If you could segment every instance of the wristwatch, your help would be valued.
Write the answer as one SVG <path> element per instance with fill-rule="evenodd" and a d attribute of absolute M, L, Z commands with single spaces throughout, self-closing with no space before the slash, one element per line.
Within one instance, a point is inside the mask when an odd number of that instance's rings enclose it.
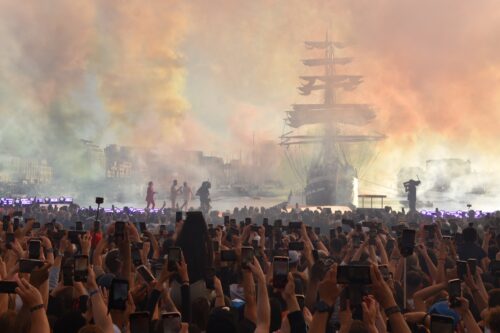
<path fill-rule="evenodd" d="M 315 310 L 320 313 L 330 312 L 333 311 L 333 306 L 329 306 L 325 301 L 321 300 L 315 304 Z"/>

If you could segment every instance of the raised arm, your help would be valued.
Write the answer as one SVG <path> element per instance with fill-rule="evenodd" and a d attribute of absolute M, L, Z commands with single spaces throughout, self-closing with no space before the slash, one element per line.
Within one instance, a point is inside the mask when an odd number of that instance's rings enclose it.
<path fill-rule="evenodd" d="M 260 265 L 257 259 L 255 257 L 253 262 L 248 265 L 255 276 L 257 280 L 257 286 L 258 290 L 257 299 L 257 325 L 255 333 L 265 333 L 269 332 L 270 324 L 271 320 L 270 315 L 271 310 L 270 307 L 269 298 L 267 289 L 266 278 Z"/>

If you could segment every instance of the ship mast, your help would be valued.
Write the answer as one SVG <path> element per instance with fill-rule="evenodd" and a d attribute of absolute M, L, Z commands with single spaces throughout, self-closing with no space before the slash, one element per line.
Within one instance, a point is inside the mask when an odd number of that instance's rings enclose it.
<path fill-rule="evenodd" d="M 335 65 L 345 65 L 351 62 L 353 58 L 345 57 L 335 57 L 335 48 L 343 48 L 343 44 L 330 39 L 327 31 L 325 41 L 305 41 L 305 47 L 309 50 L 324 50 L 324 57 L 301 60 L 304 65 L 310 67 L 324 66 L 323 75 L 315 75 L 299 76 L 303 83 L 298 89 L 301 95 L 308 96 L 314 91 L 323 91 L 323 104 L 292 104 L 292 110 L 286 111 L 285 124 L 292 129 L 280 136 L 280 145 L 287 147 L 294 145 L 311 144 L 323 144 L 324 148 L 330 145 L 332 153 L 335 144 L 342 143 L 352 143 L 368 141 L 378 141 L 384 139 L 384 135 L 377 134 L 365 135 L 357 135 L 339 134 L 338 125 L 343 124 L 361 127 L 371 122 L 375 117 L 375 112 L 373 106 L 366 104 L 347 104 L 338 102 L 336 90 L 341 89 L 348 91 L 356 89 L 358 85 L 362 83 L 362 75 L 340 75 L 336 73 Z M 325 135 L 297 135 L 294 130 L 307 125 L 322 125 L 325 131 Z"/>

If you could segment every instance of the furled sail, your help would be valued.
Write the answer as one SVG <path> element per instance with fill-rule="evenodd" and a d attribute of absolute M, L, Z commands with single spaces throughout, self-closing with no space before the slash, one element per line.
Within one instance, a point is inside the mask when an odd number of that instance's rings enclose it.
<path fill-rule="evenodd" d="M 350 57 L 344 57 L 340 58 L 333 58 L 329 59 L 325 58 L 319 59 L 305 59 L 303 60 L 303 64 L 307 66 L 318 66 L 331 65 L 335 64 L 342 65 L 350 63 L 353 59 Z"/>

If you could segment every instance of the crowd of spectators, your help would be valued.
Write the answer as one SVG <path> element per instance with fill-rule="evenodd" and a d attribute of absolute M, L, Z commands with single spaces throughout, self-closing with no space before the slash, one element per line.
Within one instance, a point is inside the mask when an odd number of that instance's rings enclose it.
<path fill-rule="evenodd" d="M 390 209 L 335 211 L 325 208 L 306 209 L 281 207 L 265 208 L 245 207 L 228 212 L 212 211 L 206 215 L 194 210 L 182 213 L 163 207 L 158 210 L 110 209 L 98 211 L 73 204 L 61 206 L 35 205 L 3 206 L 0 210 L 3 221 L 0 237 L 0 332 L 64 333 L 111 332 L 224 332 L 279 332 L 283 333 L 364 332 L 500 332 L 500 215 L 471 212 L 449 214 L 437 210 L 431 214 L 395 212 Z"/>

